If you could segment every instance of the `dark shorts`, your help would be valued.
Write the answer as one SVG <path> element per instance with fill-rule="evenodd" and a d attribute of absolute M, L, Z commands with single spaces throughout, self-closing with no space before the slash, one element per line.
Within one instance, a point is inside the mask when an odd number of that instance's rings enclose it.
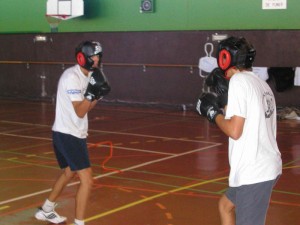
<path fill-rule="evenodd" d="M 53 131 L 52 133 L 53 141 L 53 145 L 57 160 L 60 167 L 60 168 L 65 169 L 63 168 L 69 167 L 73 171 L 81 170 L 90 167 L 90 163 L 86 139 L 81 139 L 71 135 Z"/>
<path fill-rule="evenodd" d="M 277 179 L 269 181 L 248 185 L 244 185 L 239 187 L 229 187 L 225 194 L 228 199 L 235 205 L 236 221 L 236 225 L 264 225 L 272 191 L 273 188 L 277 181 L 279 177 Z"/>

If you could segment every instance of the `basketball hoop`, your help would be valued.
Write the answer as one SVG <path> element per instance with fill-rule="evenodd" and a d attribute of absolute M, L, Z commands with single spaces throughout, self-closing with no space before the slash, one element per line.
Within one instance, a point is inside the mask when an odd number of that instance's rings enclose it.
<path fill-rule="evenodd" d="M 51 34 L 52 33 L 58 32 L 58 27 L 61 21 L 64 20 L 68 19 L 69 15 L 50 15 L 46 14 L 45 17 L 50 27 Z"/>
<path fill-rule="evenodd" d="M 61 21 L 70 19 L 84 15 L 84 1 L 82 0 L 47 0 L 46 9 L 46 14 L 45 16 L 50 26 L 51 30 L 51 32 L 58 32 L 58 27 Z"/>

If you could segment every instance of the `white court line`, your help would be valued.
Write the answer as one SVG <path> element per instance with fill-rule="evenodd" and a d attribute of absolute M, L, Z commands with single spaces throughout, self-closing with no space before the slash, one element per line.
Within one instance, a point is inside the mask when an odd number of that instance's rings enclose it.
<path fill-rule="evenodd" d="M 1 120 L 0 122 L 3 123 L 13 124 L 20 125 L 29 125 L 33 126 L 46 127 L 52 127 L 49 125 L 39 124 L 29 123 L 21 122 L 17 122 L 11 121 Z"/>
<path fill-rule="evenodd" d="M 115 149 L 119 149 L 131 151 L 143 152 L 150 153 L 165 155 L 176 155 L 178 154 L 170 153 L 163 152 L 157 151 L 147 150 L 132 148 L 125 147 L 115 146 L 113 144 L 113 148 Z"/>
<path fill-rule="evenodd" d="M 178 138 L 167 137 L 161 136 L 147 135 L 131 133 L 117 132 L 110 131 L 106 131 L 94 130 L 90 129 L 90 131 L 92 131 L 96 133 L 102 133 L 113 134 L 126 135 L 130 136 L 143 137 L 154 138 L 166 140 L 174 140 L 186 142 L 206 143 L 211 144 L 215 144 L 216 142 L 201 141 L 197 140 L 193 140 Z"/>
<path fill-rule="evenodd" d="M 47 140 L 51 141 L 53 139 L 49 138 L 45 138 L 33 136 L 19 135 L 7 133 L 0 132 L 0 135 L 8 136 L 17 137 L 27 138 L 32 139 L 43 140 Z"/>
<path fill-rule="evenodd" d="M 117 146 L 113 146 L 114 149 L 121 149 L 131 151 L 137 151 L 142 152 L 153 153 L 165 155 L 175 155 L 175 154 L 163 152 L 147 150 L 143 150 L 134 148 L 130 148 Z M 0 135 L 10 136 L 17 137 L 27 138 L 32 139 L 45 140 L 52 141 L 52 139 L 50 138 L 44 138 L 32 136 L 19 135 L 11 134 L 1 133 L 0 131 Z M 95 144 L 93 143 L 86 143 L 89 144 Z M 102 146 L 105 147 L 105 145 Z"/>
<path fill-rule="evenodd" d="M 166 137 L 162 136 L 146 135 L 133 133 L 121 132 L 105 131 L 89 129 L 89 131 L 91 131 L 97 133 L 115 134 L 131 136 L 142 137 L 154 138 L 168 140 L 175 140 L 187 142 L 192 142 L 203 143 L 214 144 L 217 142 L 212 142 L 195 140 L 191 140 L 179 138 Z M 50 127 L 52 126 L 40 124 L 27 123 L 19 122 L 6 121 L 2 120 L 0 122 L 7 123 L 23 125 L 27 125 L 45 127 Z M 7 134 L 2 132 L 0 135 L 9 135 Z M 25 137 L 27 136 L 22 136 Z"/>
<path fill-rule="evenodd" d="M 201 143 L 212 144 L 216 144 L 216 142 L 211 142 L 195 140 L 190 140 L 179 138 L 166 137 L 150 135 L 146 135 L 131 133 L 118 132 L 106 131 L 94 130 L 90 129 L 89 131 L 91 131 L 97 133 L 103 133 L 114 134 L 132 136 L 141 137 L 154 138 L 166 140 L 171 141 L 175 141 L 173 140 L 186 142 Z M 0 135 L 16 137 L 29 138 L 29 139 L 46 140 L 52 141 L 52 139 L 50 138 L 45 138 L 33 136 L 19 135 L 1 132 L 0 131 Z M 120 149 L 136 151 L 152 153 L 157 153 L 167 155 L 177 155 L 170 153 L 162 152 L 147 150 L 136 149 L 132 148 L 128 148 L 116 146 L 112 146 L 116 149 Z M 40 126 L 46 126 L 48 125 L 43 125 L 27 123 L 23 123 L 6 121 L 0 121 L 1 122 L 8 123 L 25 125 Z M 90 144 L 94 144 L 92 143 L 87 143 Z"/>
<path fill-rule="evenodd" d="M 7 130 L 4 132 L 8 134 L 12 133 L 21 132 L 25 132 L 26 133 L 28 131 L 35 130 L 38 128 L 31 126 L 26 128 L 22 128 L 14 129 Z"/>
<path fill-rule="evenodd" d="M 153 164 L 159 162 L 182 156 L 196 152 L 198 152 L 206 150 L 213 147 L 221 145 L 222 144 L 213 144 L 215 145 L 205 147 L 203 148 L 197 149 L 182 153 L 176 155 L 168 156 L 164 158 L 154 160 L 133 166 L 123 169 L 119 170 L 122 172 L 123 172 L 131 170 L 145 166 Z M 6 200 L 0 202 L 0 205 L 11 203 L 17 201 L 35 196 L 42 194 L 47 193 L 51 191 L 51 189 L 47 189 L 40 191 L 25 195 L 10 199 Z M 109 176 L 114 174 L 118 174 L 120 172 L 116 171 L 114 171 L 101 175 L 95 176 L 94 179 L 97 179 Z M 80 183 L 80 181 L 79 181 L 68 184 L 67 187 L 68 187 L 76 185 Z"/>
<path fill-rule="evenodd" d="M 174 138 L 158 136 L 129 133 L 119 132 L 104 131 L 94 130 L 89 130 L 98 133 L 107 133 L 123 135 L 143 137 L 156 138 L 160 139 L 173 140 L 188 142 L 205 143 L 209 143 L 213 145 L 202 148 L 178 154 L 172 154 L 168 153 L 137 149 L 121 147 L 114 146 L 114 148 L 118 149 L 130 150 L 134 151 L 149 152 L 169 155 L 167 157 L 151 161 L 126 168 L 121 170 L 123 172 L 138 168 L 158 162 L 181 156 L 199 151 L 202 151 L 215 146 L 221 145 L 221 143 L 209 142 L 202 141 L 196 140 L 189 140 L 178 138 Z M 41 191 L 26 195 L 25 195 L 0 202 L 0 206 L 1 205 L 28 198 L 45 193 L 50 192 L 52 189 L 47 189 Z M 1 132 L 0 131 L 0 135 L 28 138 L 31 139 L 46 140 L 51 141 L 51 138 L 45 138 L 33 136 L 19 135 L 10 134 Z M 52 126 L 38 124 L 26 123 L 7 121 L 0 121 L 0 122 L 7 123 L 23 125 L 28 125 L 44 127 L 50 127 Z M 94 177 L 94 179 L 97 179 L 115 174 L 120 172 L 110 172 L 105 174 Z M 74 182 L 67 185 L 68 187 L 76 185 L 80 183 L 79 180 L 78 182 Z"/>

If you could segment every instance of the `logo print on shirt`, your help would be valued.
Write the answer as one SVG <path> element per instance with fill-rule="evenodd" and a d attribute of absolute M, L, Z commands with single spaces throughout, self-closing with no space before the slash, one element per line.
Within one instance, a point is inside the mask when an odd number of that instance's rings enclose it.
<path fill-rule="evenodd" d="M 274 111 L 275 102 L 274 101 L 274 97 L 271 93 L 267 92 L 265 92 L 263 96 L 263 102 L 265 114 L 265 118 L 270 118 L 272 115 Z"/>
<path fill-rule="evenodd" d="M 80 90 L 74 89 L 69 89 L 71 90 L 67 90 L 67 94 L 79 94 L 82 92 Z"/>

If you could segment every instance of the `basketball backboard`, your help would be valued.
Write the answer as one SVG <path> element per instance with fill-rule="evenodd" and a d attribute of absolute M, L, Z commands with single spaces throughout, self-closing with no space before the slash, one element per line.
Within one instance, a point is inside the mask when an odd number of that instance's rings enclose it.
<path fill-rule="evenodd" d="M 55 17 L 60 19 L 65 20 L 77 17 L 84 15 L 84 4 L 83 0 L 47 0 L 47 10 L 46 15 L 49 16 Z"/>

